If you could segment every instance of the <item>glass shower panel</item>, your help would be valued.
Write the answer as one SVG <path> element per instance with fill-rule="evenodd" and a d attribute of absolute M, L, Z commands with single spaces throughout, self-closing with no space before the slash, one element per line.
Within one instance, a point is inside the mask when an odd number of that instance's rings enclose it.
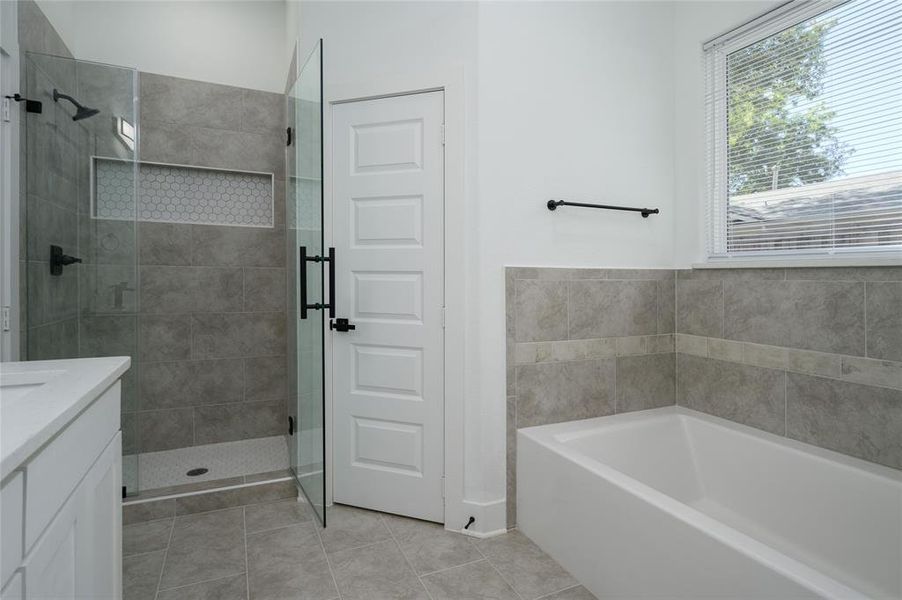
<path fill-rule="evenodd" d="M 24 355 L 29 360 L 127 355 L 135 358 L 137 341 L 137 314 L 136 180 L 137 150 L 136 111 L 137 71 L 131 69 L 27 52 L 24 60 L 27 97 L 42 102 L 41 113 L 25 113 L 25 259 L 22 270 L 26 294 L 24 322 Z M 130 494 L 138 491 L 138 470 L 135 439 L 137 400 L 135 363 L 123 378 L 122 400 L 123 446 L 123 483 Z M 115 160 L 114 176 L 98 177 L 94 167 L 98 156 Z M 115 209 L 98 212 L 98 199 Z"/>
<path fill-rule="evenodd" d="M 308 259 L 324 256 L 322 168 L 322 45 L 320 41 L 307 59 L 288 95 L 287 114 L 293 137 L 287 151 L 287 201 L 289 289 L 289 336 L 290 393 L 289 412 L 294 421 L 293 434 L 288 438 L 291 467 L 305 495 L 325 526 L 325 429 L 323 356 L 324 310 L 313 306 L 325 304 L 323 289 L 325 262 Z"/>

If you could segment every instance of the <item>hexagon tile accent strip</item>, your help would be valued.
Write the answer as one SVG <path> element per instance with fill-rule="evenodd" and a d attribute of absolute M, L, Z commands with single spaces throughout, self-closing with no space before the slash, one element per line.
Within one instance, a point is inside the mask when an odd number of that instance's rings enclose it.
<path fill-rule="evenodd" d="M 145 221 L 265 227 L 273 227 L 273 179 L 271 174 L 252 173 L 150 163 L 139 163 L 139 201 L 138 220 Z M 133 188 L 134 178 L 132 162 L 94 157 L 94 217 L 102 219 L 131 219 L 135 217 Z"/>

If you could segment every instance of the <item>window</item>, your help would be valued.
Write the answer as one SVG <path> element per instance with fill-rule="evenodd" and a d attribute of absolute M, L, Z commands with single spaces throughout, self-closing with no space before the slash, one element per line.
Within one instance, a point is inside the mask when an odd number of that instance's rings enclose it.
<path fill-rule="evenodd" d="M 812 254 L 834 256 L 850 253 L 902 251 L 902 2 L 895 0 L 794 2 L 705 45 L 707 68 L 708 211 L 708 251 L 711 258 Z"/>

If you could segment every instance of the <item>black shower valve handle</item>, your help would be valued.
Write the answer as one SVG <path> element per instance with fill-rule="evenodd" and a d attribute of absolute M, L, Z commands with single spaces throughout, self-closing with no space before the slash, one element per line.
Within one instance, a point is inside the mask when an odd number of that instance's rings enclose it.
<path fill-rule="evenodd" d="M 50 262 L 50 269 L 51 275 L 56 276 L 62 275 L 63 267 L 78 263 L 83 263 L 82 259 L 80 258 L 64 254 L 62 247 L 55 245 L 51 245 Z"/>

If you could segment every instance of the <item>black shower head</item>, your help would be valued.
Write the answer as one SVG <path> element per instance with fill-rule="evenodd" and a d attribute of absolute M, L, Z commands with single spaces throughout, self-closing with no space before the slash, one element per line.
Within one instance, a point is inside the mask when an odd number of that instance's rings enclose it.
<path fill-rule="evenodd" d="M 69 95 L 59 92 L 56 88 L 53 91 L 53 98 L 56 103 L 61 98 L 70 102 L 77 108 L 76 113 L 72 118 L 73 121 L 77 121 L 91 117 L 99 113 L 100 110 L 87 107 L 78 102 L 76 99 Z"/>

